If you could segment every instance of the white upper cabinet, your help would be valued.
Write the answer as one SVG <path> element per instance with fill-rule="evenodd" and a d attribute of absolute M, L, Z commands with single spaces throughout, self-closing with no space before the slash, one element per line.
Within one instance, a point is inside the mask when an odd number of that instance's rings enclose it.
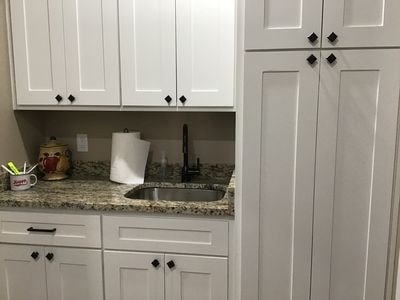
<path fill-rule="evenodd" d="M 17 105 L 70 105 L 93 106 L 120 105 L 119 88 L 118 17 L 116 0 L 62 0 L 46 1 L 10 0 L 16 87 Z"/>
<path fill-rule="evenodd" d="M 400 75 L 400 50 L 344 50 L 342 51 L 322 51 L 322 57 L 336 56 L 336 61 L 331 64 L 324 61 L 321 70 L 320 98 L 319 102 L 315 192 L 312 286 L 312 299 L 346 300 L 363 299 L 369 300 L 384 299 L 391 227 L 391 210 L 393 198 L 393 185 Z"/>
<path fill-rule="evenodd" d="M 57 95 L 64 96 L 66 92 L 66 84 L 64 52 L 63 18 L 62 11 L 62 0 L 56 0 L 52 1 L 42 0 L 33 1 L 25 0 L 14 0 L 10 2 L 12 27 L 12 31 L 16 85 L 16 93 L 18 104 L 23 105 L 49 105 L 58 103 L 55 98 Z"/>
<path fill-rule="evenodd" d="M 324 7 L 323 42 L 323 47 L 371 47 L 400 46 L 400 0 L 325 0 Z M 332 42 L 327 38 L 333 33 L 337 35 L 337 39 Z"/>
<path fill-rule="evenodd" d="M 322 47 L 355 47 L 379 47 L 400 46 L 400 1 L 396 0 L 325 0 L 322 7 L 322 0 L 246 0 L 245 17 L 245 46 L 246 50 L 269 49 L 286 49 L 319 47 L 322 40 Z"/>
<path fill-rule="evenodd" d="M 122 105 L 127 106 L 176 106 L 176 63 L 175 40 L 175 0 L 120 0 L 119 7 L 121 68 L 122 100 Z"/>
<path fill-rule="evenodd" d="M 234 106 L 234 79 L 235 61 L 234 57 L 235 49 L 235 1 L 229 0 L 177 0 L 177 71 L 177 96 L 179 106 L 204 107 Z"/>
<path fill-rule="evenodd" d="M 272 49 L 295 48 L 311 48 L 320 46 L 321 36 L 322 0 L 246 0 L 245 16 L 246 20 L 245 29 L 245 49 Z"/>
<path fill-rule="evenodd" d="M 63 0 L 65 43 L 66 60 L 67 90 L 66 98 L 74 105 L 82 105 L 86 106 L 94 105 L 99 106 L 120 104 L 119 89 L 120 89 L 119 72 L 118 27 L 118 20 L 117 1 L 113 0 Z"/>

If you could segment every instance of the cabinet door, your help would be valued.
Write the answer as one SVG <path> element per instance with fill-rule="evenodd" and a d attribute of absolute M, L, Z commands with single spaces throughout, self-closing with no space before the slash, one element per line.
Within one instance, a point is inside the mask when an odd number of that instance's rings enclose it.
<path fill-rule="evenodd" d="M 0 247 L 0 299 L 5 300 L 43 300 L 47 299 L 46 287 L 45 270 L 43 251 L 43 247 L 6 245 L 2 244 Z M 38 255 L 36 259 L 30 255 L 37 253 Z"/>
<path fill-rule="evenodd" d="M 103 299 L 102 257 L 100 250 L 71 249 L 63 248 L 45 248 L 48 297 L 49 300 L 96 300 Z M 54 255 L 52 259 L 46 259 L 49 253 Z"/>
<path fill-rule="evenodd" d="M 247 53 L 245 57 L 244 123 L 243 142 L 243 194 L 246 200 L 246 205 L 243 209 L 243 246 L 242 251 L 244 259 L 241 267 L 245 288 L 243 296 L 247 299 L 285 299 L 308 300 L 310 295 L 311 257 L 315 151 L 319 70 L 319 62 L 310 65 L 306 59 L 312 54 L 319 59 L 319 52 L 290 52 Z"/>
<path fill-rule="evenodd" d="M 371 47 L 400 46 L 400 20 L 399 16 L 400 8 L 400 1 L 396 0 L 325 0 L 324 6 L 323 37 L 323 47 Z M 336 41 L 330 42 L 327 38 L 333 31 L 338 37 Z"/>
<path fill-rule="evenodd" d="M 316 167 L 313 266 L 312 279 L 312 299 L 347 300 L 362 299 L 371 300 L 384 299 L 390 230 L 390 214 L 391 210 L 399 92 L 400 72 L 400 50 L 345 50 L 332 53 L 337 57 L 336 64 L 330 65 L 325 61 L 321 68 L 321 76 Z M 327 58 L 331 51 L 323 51 L 322 56 Z"/>
<path fill-rule="evenodd" d="M 188 256 L 184 255 L 165 255 L 165 280 L 166 284 L 165 291 L 165 299 L 168 300 L 227 300 L 227 289 L 228 291 L 227 280 L 228 275 L 227 266 L 227 258 L 217 257 Z M 168 266 L 172 261 L 175 266 L 172 267 Z"/>
<path fill-rule="evenodd" d="M 322 4 L 322 0 L 309 0 L 305 1 L 299 0 L 246 0 L 245 27 L 245 47 L 247 50 L 256 49 L 274 49 L 297 48 L 311 48 L 320 46 L 321 36 Z M 313 32 L 318 39 L 312 39 Z"/>
<path fill-rule="evenodd" d="M 132 105 L 139 106 L 176 106 L 176 68 L 175 35 L 175 0 L 120 0 L 119 5 L 120 31 L 121 64 L 122 104 L 126 106 Z"/>
<path fill-rule="evenodd" d="M 233 106 L 234 88 L 234 69 L 235 61 L 234 57 L 235 47 L 234 39 L 235 29 L 235 0 L 177 0 L 177 81 L 178 106 L 201 107 L 216 107 Z"/>
<path fill-rule="evenodd" d="M 105 288 L 106 300 L 129 299 L 152 300 L 164 300 L 164 254 L 144 253 L 105 251 L 104 256 Z"/>
<path fill-rule="evenodd" d="M 63 0 L 63 7 L 64 11 L 66 62 L 67 86 L 67 98 L 70 94 L 75 98 L 71 102 L 66 100 L 74 105 L 86 105 L 101 106 L 114 105 L 118 106 L 120 104 L 119 91 L 120 87 L 119 82 L 119 61 L 118 38 L 118 18 L 117 1 L 113 0 Z"/>
<path fill-rule="evenodd" d="M 62 0 L 56 0 L 52 1 L 42 0 L 33 1 L 25 0 L 10 0 L 14 58 L 17 104 L 20 105 L 49 105 L 58 103 L 55 98 L 58 94 L 63 97 L 65 96 L 65 65 L 64 52 Z M 64 103 L 66 101 L 61 101 L 60 104 Z"/>

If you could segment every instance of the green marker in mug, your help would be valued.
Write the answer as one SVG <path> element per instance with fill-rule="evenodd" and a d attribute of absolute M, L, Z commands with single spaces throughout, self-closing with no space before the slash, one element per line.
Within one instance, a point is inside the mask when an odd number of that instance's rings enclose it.
<path fill-rule="evenodd" d="M 20 173 L 16 167 L 13 162 L 10 162 L 7 164 L 8 166 L 15 175 L 20 175 Z"/>

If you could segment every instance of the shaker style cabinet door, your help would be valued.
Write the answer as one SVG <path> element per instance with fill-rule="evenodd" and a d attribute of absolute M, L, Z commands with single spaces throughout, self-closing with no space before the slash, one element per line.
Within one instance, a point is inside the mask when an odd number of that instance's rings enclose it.
<path fill-rule="evenodd" d="M 47 300 L 46 283 L 46 276 L 43 252 L 43 247 L 6 245 L 2 244 L 0 247 L 0 300 Z"/>
<path fill-rule="evenodd" d="M 320 46 L 321 38 L 322 0 L 246 0 L 245 25 L 245 50 L 251 50 L 297 48 L 312 48 Z"/>
<path fill-rule="evenodd" d="M 323 36 L 322 39 L 323 43 L 323 47 L 377 47 L 400 46 L 400 0 L 324 0 Z"/>
<path fill-rule="evenodd" d="M 243 144 L 252 146 L 243 148 L 243 192 L 246 196 L 246 206 L 243 211 L 242 273 L 248 279 L 245 298 L 262 300 L 269 299 L 309 300 L 310 294 L 314 176 L 319 73 L 319 51 L 290 51 L 288 52 L 253 52 L 245 54 L 245 71 Z"/>
<path fill-rule="evenodd" d="M 78 106 L 120 106 L 119 92 L 120 88 L 119 77 L 118 23 L 118 16 L 117 1 L 113 0 L 63 0 L 65 41 L 66 57 L 67 90 L 66 101 L 71 104 Z"/>
<path fill-rule="evenodd" d="M 104 251 L 104 258 L 105 288 L 106 300 L 128 299 L 149 300 L 164 300 L 164 254 L 143 253 L 108 251 Z"/>
<path fill-rule="evenodd" d="M 227 300 L 228 284 L 227 285 L 228 271 L 227 258 L 217 257 L 190 256 L 188 255 L 173 255 L 165 254 L 165 300 Z"/>
<path fill-rule="evenodd" d="M 230 107 L 234 105 L 235 35 L 235 0 L 176 0 L 177 34 L 177 99 L 179 107 Z"/>
<path fill-rule="evenodd" d="M 176 63 L 175 40 L 175 0 L 119 0 L 119 7 L 120 38 L 121 56 L 121 68 L 122 102 L 122 106 L 176 106 Z"/>
<path fill-rule="evenodd" d="M 45 248 L 45 254 L 48 296 L 48 300 L 96 300 L 103 299 L 102 255 L 100 250 L 73 249 L 63 248 Z"/>
<path fill-rule="evenodd" d="M 56 99 L 57 95 L 64 98 L 66 90 L 63 27 L 62 0 L 56 0 L 52 1 L 42 0 L 31 1 L 27 0 L 15 0 L 10 1 L 12 34 L 17 105 L 53 105 L 59 103 Z M 60 104 L 67 103 L 60 98 Z"/>
<path fill-rule="evenodd" d="M 400 75 L 400 50 L 344 50 L 342 51 L 322 51 L 322 57 L 336 56 L 335 62 L 323 61 L 321 68 L 316 167 L 312 284 L 312 300 L 328 299 L 333 300 L 352 300 L 356 299 L 377 300 L 385 299 L 385 290 L 389 243 L 395 154 Z"/>

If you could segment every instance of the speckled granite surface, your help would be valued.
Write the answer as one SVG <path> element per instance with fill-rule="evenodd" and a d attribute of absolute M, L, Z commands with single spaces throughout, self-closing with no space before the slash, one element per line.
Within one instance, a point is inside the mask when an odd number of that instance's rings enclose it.
<path fill-rule="evenodd" d="M 229 186 L 219 184 L 203 183 L 146 183 L 142 185 L 126 185 L 113 183 L 109 181 L 97 180 L 76 180 L 72 179 L 55 182 L 40 181 L 35 187 L 27 191 L 18 192 L 6 191 L 0 193 L 0 207 L 48 208 L 59 209 L 90 210 L 106 212 L 124 212 L 170 214 L 196 215 L 209 216 L 224 216 L 229 217 L 234 215 L 234 177 L 233 175 Z M 201 189 L 222 189 L 226 191 L 224 198 L 218 201 L 208 202 L 199 202 L 148 200 L 137 200 L 126 198 L 124 195 L 134 188 L 140 188 L 143 187 L 183 187 Z"/>
<path fill-rule="evenodd" d="M 66 180 L 49 182 L 41 181 L 34 187 L 27 191 L 15 192 L 8 190 L 8 177 L 0 173 L 0 207 L 48 208 L 57 209 L 86 210 L 105 212 L 121 212 L 144 213 L 173 214 L 234 217 L 234 202 L 235 180 L 233 172 L 234 167 L 227 165 L 203 165 L 201 176 L 197 176 L 192 183 L 180 183 L 180 168 L 178 164 L 168 166 L 168 177 L 165 182 L 160 182 L 159 173 L 159 164 L 150 164 L 146 171 L 146 182 L 142 185 L 127 185 L 114 183 L 107 180 L 110 165 L 106 162 L 76 162 L 74 166 L 73 176 Z M 133 189 L 138 189 L 144 187 L 173 187 L 203 189 L 213 189 L 226 191 L 225 196 L 220 201 L 204 202 L 138 200 L 126 198 L 125 194 Z"/>
<path fill-rule="evenodd" d="M 77 161 L 73 163 L 73 167 L 71 171 L 71 179 L 80 179 L 95 178 L 108 179 L 110 171 L 110 161 Z M 222 164 L 201 164 L 200 175 L 196 175 L 195 180 L 203 181 L 207 181 L 226 184 L 229 182 L 231 174 L 234 170 L 234 165 Z M 147 163 L 145 174 L 145 181 L 154 181 L 159 182 L 165 180 L 160 177 L 160 170 L 161 166 L 160 163 L 155 162 Z M 167 169 L 166 180 L 169 182 L 180 182 L 182 166 L 179 164 L 168 164 Z"/>
<path fill-rule="evenodd" d="M 6 172 L 0 171 L 0 192 L 2 192 L 8 189 L 9 185 L 9 177 Z"/>

